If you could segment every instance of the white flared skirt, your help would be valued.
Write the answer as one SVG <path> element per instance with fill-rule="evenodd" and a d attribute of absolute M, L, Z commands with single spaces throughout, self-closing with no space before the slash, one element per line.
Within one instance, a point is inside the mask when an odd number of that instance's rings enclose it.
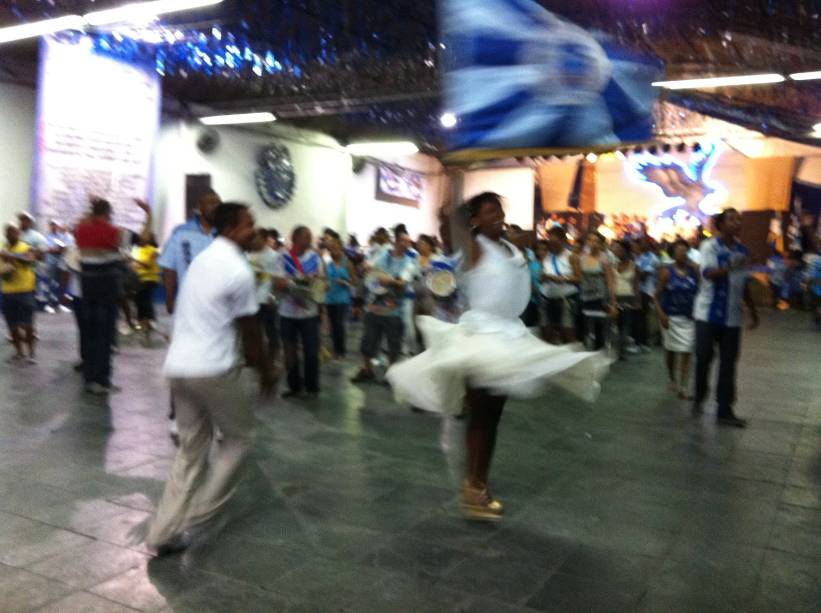
<path fill-rule="evenodd" d="M 693 353 L 695 346 L 695 323 L 692 319 L 681 316 L 673 316 L 669 318 L 669 327 L 663 331 L 663 341 L 664 347 L 667 351 L 679 353 Z"/>
<path fill-rule="evenodd" d="M 580 345 L 553 346 L 544 342 L 518 326 L 480 331 L 465 323 L 449 324 L 424 316 L 417 319 L 417 324 L 425 339 L 426 351 L 389 369 L 386 376 L 399 400 L 429 411 L 450 414 L 460 413 L 466 386 L 486 389 L 493 393 L 518 398 L 534 398 L 540 396 L 551 386 L 556 386 L 588 401 L 596 400 L 600 390 L 600 382 L 607 372 L 610 362 L 603 354 L 583 351 Z"/>

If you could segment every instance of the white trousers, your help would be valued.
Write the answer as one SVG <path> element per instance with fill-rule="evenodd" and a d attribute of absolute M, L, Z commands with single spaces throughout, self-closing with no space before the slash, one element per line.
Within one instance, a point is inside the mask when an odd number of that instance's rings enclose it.
<path fill-rule="evenodd" d="M 225 375 L 208 378 L 171 379 L 170 384 L 175 403 L 180 445 L 155 516 L 149 528 L 146 542 L 151 547 L 159 547 L 189 528 L 204 523 L 213 517 L 228 503 L 235 491 L 242 466 L 252 447 L 254 419 L 254 396 L 250 382 L 242 370 L 237 369 Z M 209 462 L 215 427 L 219 429 L 223 438 L 216 447 Z"/>

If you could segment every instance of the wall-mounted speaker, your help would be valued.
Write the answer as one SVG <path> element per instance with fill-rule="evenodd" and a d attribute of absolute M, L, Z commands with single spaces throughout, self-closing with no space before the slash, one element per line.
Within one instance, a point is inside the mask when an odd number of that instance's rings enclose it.
<path fill-rule="evenodd" d="M 220 141 L 219 133 L 215 130 L 211 129 L 204 129 L 198 135 L 196 144 L 198 149 L 205 154 L 211 154 L 218 148 Z"/>
<path fill-rule="evenodd" d="M 352 169 L 355 174 L 360 174 L 364 169 L 368 161 L 363 157 L 352 156 Z"/>

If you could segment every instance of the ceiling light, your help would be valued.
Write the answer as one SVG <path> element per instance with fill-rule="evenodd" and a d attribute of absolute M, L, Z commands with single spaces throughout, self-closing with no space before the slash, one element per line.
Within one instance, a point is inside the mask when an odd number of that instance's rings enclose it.
<path fill-rule="evenodd" d="M 155 1 L 133 3 L 110 9 L 92 12 L 85 15 L 84 18 L 89 25 L 98 26 L 127 22 L 139 22 L 151 19 L 159 15 L 209 6 L 221 3 L 224 0 L 153 0 Z"/>
<path fill-rule="evenodd" d="M 776 83 L 785 81 L 785 77 L 779 74 L 771 73 L 767 74 L 749 75 L 703 78 L 668 81 L 652 82 L 653 87 L 660 87 L 673 90 L 724 87 Z"/>
<path fill-rule="evenodd" d="M 821 71 L 814 71 L 810 72 L 804 72 L 794 73 L 789 75 L 791 79 L 799 81 L 806 80 L 810 80 L 821 79 Z"/>
<path fill-rule="evenodd" d="M 418 148 L 414 143 L 407 141 L 398 141 L 396 142 L 376 142 L 356 143 L 350 144 L 345 147 L 346 152 L 355 156 L 389 156 L 410 155 L 418 152 Z"/>
<path fill-rule="evenodd" d="M 821 123 L 820 123 L 813 125 L 814 135 L 821 137 Z"/>
<path fill-rule="evenodd" d="M 253 113 L 249 113 L 209 116 L 199 118 L 200 122 L 206 125 L 233 125 L 242 124 L 265 123 L 276 121 L 276 116 L 269 112 L 257 112 Z"/>
<path fill-rule="evenodd" d="M 440 121 L 441 125 L 446 129 L 450 129 L 456 126 L 457 122 L 457 118 L 455 114 L 451 112 L 447 112 L 441 115 Z"/>
<path fill-rule="evenodd" d="M 37 37 L 66 30 L 82 30 L 85 24 L 84 19 L 77 15 L 70 15 L 62 17 L 0 28 L 0 44 L 24 39 Z"/>

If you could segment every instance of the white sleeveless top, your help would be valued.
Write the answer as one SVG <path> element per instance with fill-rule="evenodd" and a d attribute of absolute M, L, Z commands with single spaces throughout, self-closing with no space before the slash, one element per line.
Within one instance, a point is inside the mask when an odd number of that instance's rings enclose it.
<path fill-rule="evenodd" d="M 531 280 L 527 262 L 521 252 L 512 243 L 502 240 L 500 244 L 480 235 L 476 238 L 483 252 L 476 266 L 464 275 L 464 288 L 470 309 L 461 316 L 460 323 L 467 325 L 472 332 L 483 333 L 494 333 L 501 332 L 515 336 L 527 333 L 527 329 L 519 318 L 529 303 L 531 294 Z"/>

